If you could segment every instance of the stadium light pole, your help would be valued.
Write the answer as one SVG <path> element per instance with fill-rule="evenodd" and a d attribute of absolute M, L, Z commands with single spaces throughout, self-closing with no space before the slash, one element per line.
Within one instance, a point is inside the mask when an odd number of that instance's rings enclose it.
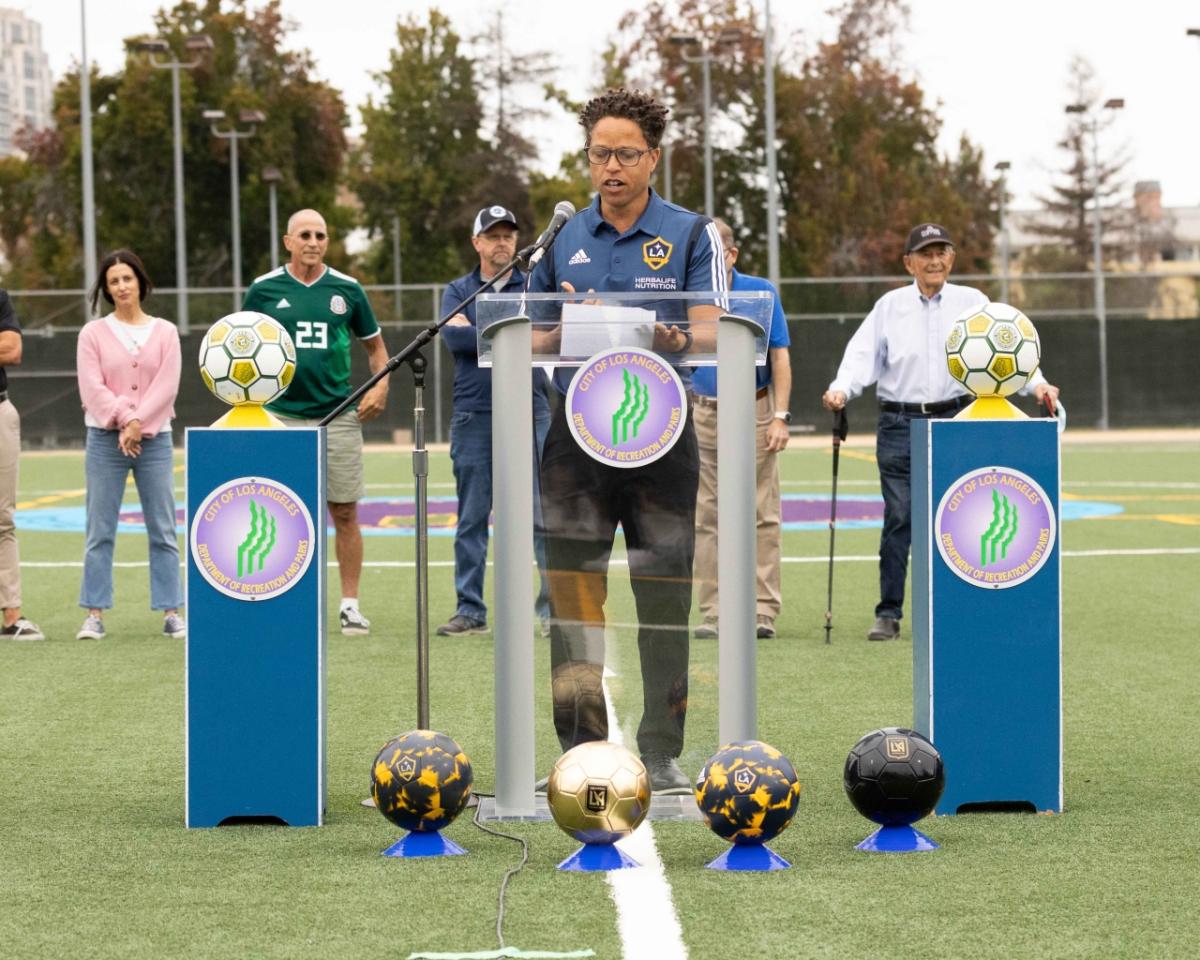
<path fill-rule="evenodd" d="M 765 114 L 765 141 L 767 165 L 767 234 L 768 278 L 778 292 L 780 285 L 779 240 L 775 100 L 774 57 L 770 0 L 765 0 L 764 23 Z"/>
<path fill-rule="evenodd" d="M 668 42 L 681 47 L 681 56 L 685 63 L 700 63 L 702 67 L 703 139 L 704 163 L 705 215 L 711 218 L 714 214 L 714 201 L 711 126 L 711 65 L 717 46 L 738 42 L 743 35 L 739 28 L 729 28 L 721 31 L 713 41 L 696 34 L 673 34 L 668 37 Z M 693 46 L 700 51 L 699 55 L 691 55 L 688 51 Z"/>
<path fill-rule="evenodd" d="M 1011 166 L 1010 161 L 998 161 L 994 168 L 999 171 L 1000 181 L 999 214 L 999 224 L 1001 244 L 1001 302 L 1009 303 L 1010 244 L 1006 217 L 1006 198 L 1007 186 L 1006 182 L 1007 172 Z"/>
<path fill-rule="evenodd" d="M 1093 237 L 1094 272 L 1094 299 L 1097 322 L 1100 378 L 1100 415 L 1097 425 L 1099 430 L 1109 429 L 1109 404 L 1105 289 L 1102 254 L 1102 217 L 1098 144 L 1099 124 L 1099 111 L 1089 111 L 1089 104 L 1075 103 L 1065 107 L 1067 113 L 1081 115 L 1085 126 L 1090 130 L 1092 141 L 1092 172 L 1094 212 Z M 1102 106 L 1106 111 L 1124 108 L 1124 100 L 1120 98 L 1109 98 Z"/>
<path fill-rule="evenodd" d="M 84 272 L 85 288 L 90 289 L 95 282 L 97 266 L 93 154 L 91 117 L 90 78 L 90 65 L 87 53 L 86 0 L 80 0 L 81 24 L 81 52 L 80 85 L 82 215 Z M 85 316 L 90 316 L 90 308 L 85 306 Z"/>
<path fill-rule="evenodd" d="M 213 47 L 211 37 L 197 33 L 186 40 L 185 47 L 193 56 L 188 60 L 169 59 L 159 60 L 158 55 L 169 55 L 172 50 L 165 39 L 142 40 L 134 45 L 135 49 L 146 54 L 148 61 L 154 68 L 170 70 L 172 77 L 172 103 L 175 215 L 176 279 L 177 293 L 177 324 L 180 334 L 186 334 L 190 331 L 188 305 L 188 289 L 183 167 L 180 80 L 180 70 L 193 70 Z"/>
<path fill-rule="evenodd" d="M 224 110 L 204 110 L 203 117 L 210 122 L 210 129 L 213 137 L 230 140 L 231 200 L 232 244 L 234 311 L 240 307 L 242 279 L 241 267 L 240 202 L 238 172 L 238 141 L 254 136 L 258 124 L 266 121 L 265 113 L 255 110 L 242 110 L 239 115 L 239 122 L 248 125 L 248 129 L 243 130 L 232 124 L 223 130 L 217 125 L 227 117 Z"/>
<path fill-rule="evenodd" d="M 271 265 L 273 270 L 279 266 L 279 246 L 277 192 L 277 184 L 283 180 L 281 171 L 275 166 L 265 166 L 261 172 L 260 180 L 268 185 L 271 258 Z"/>

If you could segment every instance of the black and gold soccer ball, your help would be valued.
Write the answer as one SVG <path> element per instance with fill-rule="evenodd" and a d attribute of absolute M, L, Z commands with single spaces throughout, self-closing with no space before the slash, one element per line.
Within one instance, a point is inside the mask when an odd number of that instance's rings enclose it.
<path fill-rule="evenodd" d="M 853 805 L 865 817 L 883 826 L 907 825 L 921 819 L 933 811 L 943 792 L 945 780 L 942 757 L 933 744 L 921 734 L 909 728 L 881 728 L 865 735 L 854 745 L 847 758 L 844 770 L 844 788 Z"/>
<path fill-rule="evenodd" d="M 754 845 L 769 842 L 790 825 L 797 811 L 801 787 L 793 764 L 778 750 L 760 740 L 733 742 L 722 747 L 705 763 L 695 786 L 696 802 L 710 829 L 725 840 L 742 845 Z"/>
<path fill-rule="evenodd" d="M 441 830 L 452 822 L 466 807 L 472 791 L 473 775 L 471 761 L 451 737 L 434 731 L 413 730 L 392 739 L 380 750 L 372 765 L 371 776 L 372 796 L 380 813 L 399 827 L 412 832 L 431 832 Z"/>

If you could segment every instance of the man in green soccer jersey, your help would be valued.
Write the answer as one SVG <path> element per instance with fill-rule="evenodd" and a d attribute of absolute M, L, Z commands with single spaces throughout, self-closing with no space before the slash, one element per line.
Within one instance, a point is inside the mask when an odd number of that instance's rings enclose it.
<path fill-rule="evenodd" d="M 381 332 L 366 295 L 356 280 L 324 264 L 329 238 L 325 220 L 316 210 L 304 209 L 291 215 L 283 241 L 290 254 L 290 262 L 256 279 L 247 292 L 242 308 L 267 314 L 280 322 L 291 334 L 298 354 L 295 377 L 283 396 L 268 406 L 287 426 L 314 426 L 350 395 L 351 340 L 356 337 L 365 347 L 372 374 L 383 368 L 388 358 Z M 362 537 L 357 515 L 357 503 L 364 495 L 361 422 L 377 417 L 385 407 L 389 383 L 386 377 L 327 427 L 327 499 L 335 527 L 335 544 L 342 590 L 340 624 L 343 635 L 368 634 L 370 623 L 358 609 L 358 592 L 363 559 Z"/>

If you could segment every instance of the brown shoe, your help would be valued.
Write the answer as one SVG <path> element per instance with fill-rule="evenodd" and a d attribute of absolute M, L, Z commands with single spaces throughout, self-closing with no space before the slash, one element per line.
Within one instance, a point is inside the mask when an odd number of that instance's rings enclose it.
<path fill-rule="evenodd" d="M 885 641 L 895 639 L 899 636 L 900 628 L 898 619 L 887 617 L 877 617 L 873 627 L 866 636 L 869 641 Z"/>

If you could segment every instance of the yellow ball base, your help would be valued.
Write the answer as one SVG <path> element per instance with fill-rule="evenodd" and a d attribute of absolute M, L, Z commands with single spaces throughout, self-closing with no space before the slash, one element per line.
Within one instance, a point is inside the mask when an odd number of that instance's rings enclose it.
<path fill-rule="evenodd" d="M 260 404 L 241 404 L 232 407 L 227 413 L 212 424 L 213 428 L 240 429 L 286 429 L 285 425 L 278 419 L 265 410 L 264 406 Z"/>
<path fill-rule="evenodd" d="M 957 420 L 981 419 L 996 420 L 1018 420 L 1029 419 L 1028 415 L 1015 406 L 1004 397 L 994 396 L 983 396 L 977 398 L 953 418 Z"/>

